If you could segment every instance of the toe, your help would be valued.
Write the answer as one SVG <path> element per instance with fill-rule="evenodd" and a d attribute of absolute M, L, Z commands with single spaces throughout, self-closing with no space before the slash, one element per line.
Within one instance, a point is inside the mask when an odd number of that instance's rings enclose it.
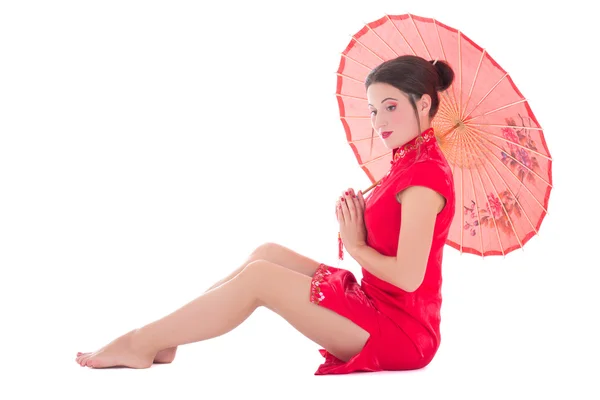
<path fill-rule="evenodd" d="M 102 356 L 98 357 L 99 356 L 95 356 L 93 357 L 89 357 L 86 361 L 85 367 L 86 366 L 90 368 L 102 368 L 105 363 L 104 359 Z"/>
<path fill-rule="evenodd" d="M 83 355 L 80 360 L 80 364 L 83 366 L 85 366 L 87 361 L 91 356 L 91 354 L 86 354 L 88 355 Z"/>

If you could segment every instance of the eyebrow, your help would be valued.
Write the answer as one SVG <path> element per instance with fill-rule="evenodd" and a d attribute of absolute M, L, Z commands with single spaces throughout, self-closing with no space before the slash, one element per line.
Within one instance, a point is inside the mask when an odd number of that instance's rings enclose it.
<path fill-rule="evenodd" d="M 398 101 L 398 100 L 394 98 L 389 97 L 384 99 L 380 102 L 382 103 L 386 101 L 387 100 L 393 100 Z M 369 103 L 368 105 L 371 106 L 373 105 Z"/>

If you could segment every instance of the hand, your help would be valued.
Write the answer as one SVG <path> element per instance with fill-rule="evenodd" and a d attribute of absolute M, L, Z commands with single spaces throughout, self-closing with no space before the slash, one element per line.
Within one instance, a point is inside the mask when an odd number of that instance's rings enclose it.
<path fill-rule="evenodd" d="M 349 188 L 340 198 L 336 203 L 336 216 L 340 226 L 340 234 L 344 245 L 351 256 L 355 249 L 366 244 L 367 235 L 364 220 L 364 216 L 365 202 L 361 192 L 356 196 L 353 189 Z"/>

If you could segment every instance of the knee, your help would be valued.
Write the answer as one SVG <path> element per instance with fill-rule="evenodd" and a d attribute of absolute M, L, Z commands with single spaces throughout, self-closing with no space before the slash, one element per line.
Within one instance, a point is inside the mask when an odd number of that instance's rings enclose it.
<path fill-rule="evenodd" d="M 263 259 L 255 259 L 257 260 L 250 261 L 244 268 L 240 274 L 247 277 L 250 276 L 255 277 L 265 273 L 263 272 L 267 267 L 266 265 L 267 261 Z"/>
<path fill-rule="evenodd" d="M 270 254 L 280 246 L 276 243 L 270 242 L 266 242 L 257 247 L 252 253 L 250 257 L 252 261 L 264 260 L 268 260 Z"/>
<path fill-rule="evenodd" d="M 259 291 L 262 287 L 264 285 L 265 277 L 268 273 L 268 271 L 272 266 L 268 261 L 261 259 L 249 262 L 244 268 L 236 277 L 244 281 L 248 288 L 250 288 L 255 291 Z"/>

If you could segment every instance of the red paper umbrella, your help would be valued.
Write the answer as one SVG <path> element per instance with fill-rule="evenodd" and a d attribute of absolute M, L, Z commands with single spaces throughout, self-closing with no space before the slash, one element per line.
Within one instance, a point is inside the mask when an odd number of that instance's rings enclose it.
<path fill-rule="evenodd" d="M 359 164 L 373 184 L 366 192 L 376 185 L 389 169 L 392 153 L 379 141 L 374 141 L 364 84 L 365 78 L 372 69 L 383 62 L 406 54 L 415 55 L 431 60 L 440 59 L 448 63 L 455 72 L 454 82 L 447 90 L 441 93 L 439 110 L 432 123 L 438 142 L 453 170 L 457 200 L 456 211 L 447 244 L 463 252 L 484 256 L 506 254 L 525 245 L 532 236 L 536 235 L 547 212 L 552 183 L 552 161 L 541 128 L 528 103 L 505 70 L 483 49 L 459 31 L 430 18 L 406 14 L 402 15 L 388 15 L 368 24 L 355 34 L 342 54 L 337 76 L 337 100 L 347 140 L 353 151 Z"/>

